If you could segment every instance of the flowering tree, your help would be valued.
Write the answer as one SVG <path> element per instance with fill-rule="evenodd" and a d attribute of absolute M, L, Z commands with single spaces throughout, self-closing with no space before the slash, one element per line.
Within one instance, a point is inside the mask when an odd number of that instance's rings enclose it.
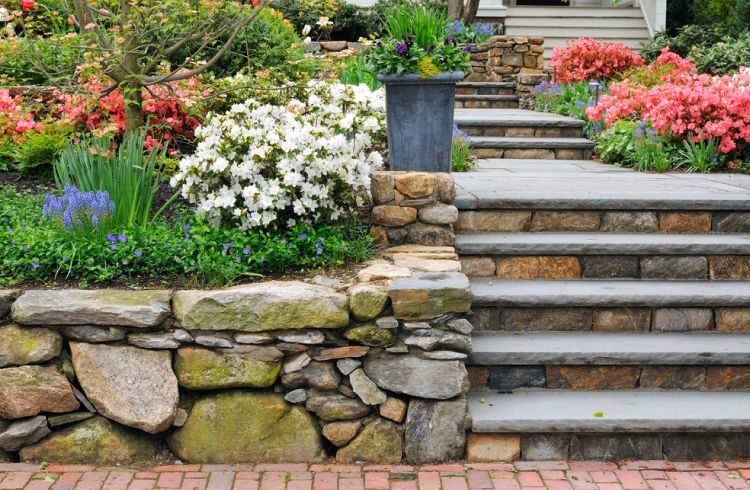
<path fill-rule="evenodd" d="M 69 14 L 68 23 L 74 26 L 75 32 L 65 35 L 79 38 L 77 46 L 82 50 L 87 62 L 83 69 L 93 68 L 105 74 L 113 82 L 100 90 L 101 95 L 105 96 L 119 89 L 123 92 L 125 104 L 125 125 L 128 130 L 139 129 L 143 124 L 143 109 L 144 93 L 155 95 L 157 86 L 169 91 L 176 82 L 197 76 L 217 63 L 233 46 L 242 29 L 249 25 L 270 2 L 270 0 L 253 0 L 247 3 L 225 0 L 184 1 L 180 0 L 70 0 L 60 0 L 60 10 Z"/>

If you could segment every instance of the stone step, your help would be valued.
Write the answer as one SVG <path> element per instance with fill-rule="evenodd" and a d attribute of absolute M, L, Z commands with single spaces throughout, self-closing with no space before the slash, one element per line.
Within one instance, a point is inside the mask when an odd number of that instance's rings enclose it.
<path fill-rule="evenodd" d="M 516 84 L 513 82 L 462 82 L 457 85 L 456 94 L 457 96 L 468 95 L 515 95 L 516 89 Z"/>
<path fill-rule="evenodd" d="M 459 254 L 466 255 L 717 255 L 750 254 L 750 235 L 629 233 L 504 233 L 491 232 L 458 234 L 456 238 L 456 247 Z M 658 224 L 654 223 L 650 231 L 658 232 Z"/>
<path fill-rule="evenodd" d="M 518 107 L 518 97 L 514 95 L 487 95 L 483 94 L 479 95 L 455 95 L 455 108 L 480 109 L 493 109 L 516 108 Z"/>
<path fill-rule="evenodd" d="M 506 280 L 486 278 L 473 278 L 471 284 L 474 306 L 484 306 L 526 308 L 584 308 L 637 306 L 654 307 L 750 307 L 750 281 L 620 281 L 598 280 L 564 281 L 534 280 Z"/>
<path fill-rule="evenodd" d="M 591 157 L 594 143 L 586 138 L 564 137 L 507 137 L 481 136 L 471 138 L 470 143 L 477 158 L 546 159 L 560 159 L 564 160 L 577 159 L 587 159 Z"/>
<path fill-rule="evenodd" d="M 647 365 L 697 366 L 712 365 L 750 365 L 750 334 L 686 333 L 669 333 L 557 332 L 476 332 L 472 339 L 472 351 L 468 363 L 474 365 L 514 365 L 533 366 L 556 365 L 574 366 Z"/>
<path fill-rule="evenodd" d="M 667 433 L 680 432 L 747 432 L 750 428 L 750 392 L 644 391 L 560 391 L 546 390 L 517 392 L 508 394 L 475 393 L 469 394 L 469 407 L 472 420 L 472 431 L 476 433 Z"/>

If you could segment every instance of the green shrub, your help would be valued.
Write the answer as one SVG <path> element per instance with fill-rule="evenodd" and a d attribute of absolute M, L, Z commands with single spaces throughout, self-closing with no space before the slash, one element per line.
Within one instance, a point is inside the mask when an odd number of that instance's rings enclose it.
<path fill-rule="evenodd" d="M 635 139 L 634 150 L 623 163 L 633 167 L 640 171 L 649 171 L 661 173 L 668 171 L 677 166 L 677 162 L 676 153 L 673 145 L 668 141 L 661 139 Z"/>
<path fill-rule="evenodd" d="M 676 35 L 670 36 L 664 31 L 657 33 L 652 40 L 644 43 L 640 51 L 645 60 L 650 63 L 658 57 L 662 49 L 666 47 L 683 58 L 687 57 L 696 49 L 700 51 L 717 43 L 720 42 L 730 35 L 730 32 L 725 25 L 713 25 L 709 26 L 701 25 L 686 25 L 680 29 Z"/>
<path fill-rule="evenodd" d="M 596 151 L 603 162 L 622 165 L 629 161 L 629 157 L 635 150 L 635 133 L 637 126 L 637 122 L 626 120 L 619 120 L 599 135 L 597 141 Z"/>
<path fill-rule="evenodd" d="M 363 83 L 368 85 L 371 90 L 376 90 L 384 85 L 377 79 L 377 74 L 367 65 L 367 56 L 363 53 L 359 53 L 358 55 L 347 59 L 340 74 L 340 79 L 342 83 L 353 85 L 358 85 Z"/>
<path fill-rule="evenodd" d="M 251 98 L 255 99 L 264 104 L 285 105 L 293 98 L 302 100 L 306 91 L 307 75 L 302 73 L 294 79 L 282 73 L 271 73 L 267 76 L 255 74 L 240 74 L 230 77 L 214 79 L 209 82 L 212 95 L 205 101 L 208 112 L 223 113 L 233 105 L 242 103 Z"/>
<path fill-rule="evenodd" d="M 54 165 L 55 179 L 61 189 L 68 185 L 76 185 L 81 191 L 88 192 L 102 190 L 107 192 L 115 205 L 114 222 L 119 225 L 145 228 L 149 222 L 152 204 L 162 182 L 164 172 L 159 165 L 166 155 L 166 145 L 161 149 L 153 149 L 144 153 L 145 130 L 126 134 L 123 141 L 118 148 L 111 137 L 97 138 L 68 144 Z"/>
<path fill-rule="evenodd" d="M 224 286 L 250 276 L 292 270 L 315 270 L 325 267 L 339 267 L 348 263 L 367 260 L 372 256 L 373 242 L 365 227 L 354 223 L 343 223 L 328 227 L 299 226 L 283 231 L 243 231 L 237 228 L 213 226 L 200 219 L 159 219 L 144 229 L 126 226 L 102 227 L 97 232 L 86 235 L 72 235 L 59 232 L 59 226 L 44 219 L 42 212 L 44 197 L 20 193 L 10 185 L 0 189 L 0 285 L 9 286 L 24 280 L 49 284 L 56 280 L 78 281 L 82 284 L 115 282 L 159 287 L 163 283 L 186 287 Z"/>
<path fill-rule="evenodd" d="M 707 140 L 703 139 L 696 142 L 689 139 L 682 141 L 682 147 L 678 153 L 680 165 L 686 167 L 689 172 L 709 173 L 722 165 L 721 157 L 716 140 L 712 138 Z"/>
<path fill-rule="evenodd" d="M 40 131 L 30 131 L 25 134 L 23 142 L 17 144 L 5 145 L 0 151 L 10 164 L 10 168 L 26 176 L 51 176 L 53 163 L 63 150 L 72 137 L 72 130 L 69 125 L 62 123 L 49 123 Z"/>
<path fill-rule="evenodd" d="M 77 66 L 81 65 L 84 61 L 79 45 L 79 41 L 75 37 L 41 38 L 35 39 L 19 36 L 8 38 L 0 38 L 0 85 L 48 85 L 57 82 L 65 83 L 69 82 L 70 74 L 75 72 Z"/>
<path fill-rule="evenodd" d="M 750 35 L 745 37 L 734 39 L 729 38 L 725 41 L 716 43 L 708 47 L 694 50 L 691 57 L 695 63 L 700 72 L 718 75 L 730 74 L 738 71 L 739 67 L 750 66 Z"/>

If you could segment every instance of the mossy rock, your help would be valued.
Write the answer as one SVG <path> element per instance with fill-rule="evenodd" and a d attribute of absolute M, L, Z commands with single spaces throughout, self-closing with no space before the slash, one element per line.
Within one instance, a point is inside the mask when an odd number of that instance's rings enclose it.
<path fill-rule="evenodd" d="M 346 331 L 345 336 L 347 339 L 361 344 L 373 347 L 389 347 L 395 344 L 396 340 L 396 335 L 392 330 L 380 328 L 373 324 L 367 324 L 354 327 Z"/>
<path fill-rule="evenodd" d="M 382 419 L 379 419 L 367 425 L 353 441 L 337 452 L 336 458 L 337 462 L 347 464 L 362 462 L 382 464 L 391 464 L 400 462 L 403 454 L 403 443 L 402 436 L 395 425 Z"/>
<path fill-rule="evenodd" d="M 209 394 L 196 401 L 185 424 L 167 437 L 167 443 L 176 457 L 183 461 L 200 463 L 308 462 L 320 462 L 326 457 L 319 427 L 311 415 L 301 407 L 287 404 L 280 394 L 235 390 Z"/>
<path fill-rule="evenodd" d="M 197 390 L 246 387 L 261 388 L 272 386 L 275 382 L 281 370 L 281 360 L 284 354 L 274 347 L 239 346 L 233 349 L 225 349 L 218 351 L 194 347 L 187 347 L 179 349 L 176 354 L 174 368 L 179 384 L 185 388 Z"/>
<path fill-rule="evenodd" d="M 101 416 L 98 416 L 54 432 L 36 444 L 22 448 L 20 452 L 21 461 L 37 463 L 44 461 L 71 464 L 88 464 L 105 465 L 147 463 L 155 460 L 159 451 L 157 439 L 140 431 L 121 426 Z"/>
<path fill-rule="evenodd" d="M 367 321 L 375 319 L 378 315 L 384 311 L 389 301 L 388 293 L 384 287 L 366 283 L 362 283 L 351 287 L 348 292 L 351 312 L 355 319 L 359 321 Z"/>
<path fill-rule="evenodd" d="M 59 356 L 62 348 L 62 338 L 60 334 L 52 330 L 44 328 L 34 328 L 22 327 L 15 324 L 10 324 L 0 328 L 0 367 L 25 365 L 45 362 Z"/>

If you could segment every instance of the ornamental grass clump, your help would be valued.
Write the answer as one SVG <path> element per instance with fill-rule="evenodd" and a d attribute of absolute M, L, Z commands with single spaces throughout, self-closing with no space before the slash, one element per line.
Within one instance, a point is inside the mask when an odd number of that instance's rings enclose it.
<path fill-rule="evenodd" d="M 387 75 L 402 75 L 419 74 L 423 79 L 446 72 L 468 72 L 470 68 L 470 46 L 460 45 L 456 36 L 451 34 L 445 14 L 423 6 L 407 3 L 388 10 L 385 14 L 385 35 L 369 50 L 369 64 L 376 73 Z"/>

